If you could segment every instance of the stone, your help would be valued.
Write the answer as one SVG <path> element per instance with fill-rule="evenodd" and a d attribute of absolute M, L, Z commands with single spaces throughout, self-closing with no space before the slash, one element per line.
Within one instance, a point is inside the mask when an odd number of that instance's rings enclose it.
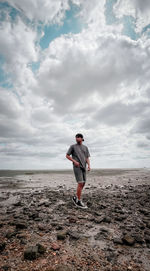
<path fill-rule="evenodd" d="M 38 243 L 36 245 L 38 249 L 38 251 L 40 254 L 44 254 L 46 251 L 46 246 L 45 248 L 42 244 Z"/>
<path fill-rule="evenodd" d="M 63 229 L 63 225 L 59 224 L 56 226 L 56 230 L 62 230 Z"/>
<path fill-rule="evenodd" d="M 17 206 L 22 206 L 23 204 L 20 200 L 16 202 L 12 205 Z"/>
<path fill-rule="evenodd" d="M 24 252 L 24 259 L 31 260 L 33 260 L 37 258 L 38 256 L 38 247 L 36 246 L 30 246 L 26 248 Z"/>
<path fill-rule="evenodd" d="M 26 229 L 28 226 L 26 222 L 27 221 L 16 221 L 15 223 L 16 229 Z"/>
<path fill-rule="evenodd" d="M 11 267 L 10 266 L 6 264 L 7 265 L 4 265 L 1 267 L 3 271 L 11 270 Z"/>
<path fill-rule="evenodd" d="M 60 265 L 59 265 L 53 270 L 56 271 L 72 271 L 73 269 L 66 265 L 62 264 Z"/>
<path fill-rule="evenodd" d="M 122 240 L 124 244 L 132 246 L 135 242 L 135 240 L 131 235 L 127 234 L 125 234 L 122 238 Z"/>
<path fill-rule="evenodd" d="M 80 237 L 79 233 L 75 232 L 69 231 L 68 235 L 69 233 L 69 239 L 72 240 L 76 240 L 80 239 Z"/>
<path fill-rule="evenodd" d="M 60 249 L 60 245 L 57 243 L 55 242 L 51 244 L 51 248 L 54 250 L 59 250 Z"/>
<path fill-rule="evenodd" d="M 94 218 L 94 222 L 98 224 L 100 224 L 102 221 L 103 223 L 104 217 L 96 217 L 98 218 Z"/>
<path fill-rule="evenodd" d="M 143 236 L 137 235 L 134 236 L 136 242 L 140 244 L 144 243 L 144 241 L 142 237 Z"/>
<path fill-rule="evenodd" d="M 122 239 L 118 237 L 114 237 L 113 240 L 114 243 L 119 244 L 123 244 L 123 243 Z"/>
<path fill-rule="evenodd" d="M 3 242 L 1 243 L 0 244 L 0 252 L 2 252 L 5 248 L 6 244 L 7 243 Z"/>
<path fill-rule="evenodd" d="M 76 223 L 76 219 L 77 218 L 69 217 L 69 223 Z"/>
<path fill-rule="evenodd" d="M 34 219 L 39 217 L 39 213 L 35 211 L 36 212 L 32 211 L 34 212 L 30 212 L 29 215 L 30 218 Z"/>
<path fill-rule="evenodd" d="M 125 215 L 118 215 L 120 216 L 116 216 L 115 219 L 115 220 L 120 221 L 122 221 L 128 217 Z"/>
<path fill-rule="evenodd" d="M 109 216 L 105 216 L 103 220 L 103 222 L 110 223 L 111 222 L 111 218 Z"/>
<path fill-rule="evenodd" d="M 61 231 L 57 233 L 57 239 L 60 240 L 65 240 L 66 239 L 67 231 L 63 230 L 65 231 Z"/>
<path fill-rule="evenodd" d="M 146 243 L 149 243 L 150 245 L 150 236 L 149 235 L 145 235 L 145 239 Z"/>
<path fill-rule="evenodd" d="M 41 223 L 38 224 L 38 229 L 42 231 L 46 230 L 47 226 L 45 224 Z"/>
<path fill-rule="evenodd" d="M 17 233 L 14 231 L 12 231 L 8 230 L 5 235 L 5 237 L 9 239 L 15 236 L 16 236 Z"/>

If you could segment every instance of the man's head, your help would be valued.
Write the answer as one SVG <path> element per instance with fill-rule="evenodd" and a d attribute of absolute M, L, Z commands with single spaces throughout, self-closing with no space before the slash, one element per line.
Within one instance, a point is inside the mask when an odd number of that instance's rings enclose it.
<path fill-rule="evenodd" d="M 78 134 L 77 133 L 75 137 L 76 139 L 77 144 L 78 143 L 82 143 L 82 141 L 84 141 L 83 135 L 79 133 Z"/>

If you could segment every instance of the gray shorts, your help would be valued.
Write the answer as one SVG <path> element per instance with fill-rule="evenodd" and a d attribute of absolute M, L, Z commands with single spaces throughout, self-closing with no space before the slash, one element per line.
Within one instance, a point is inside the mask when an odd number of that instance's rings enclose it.
<path fill-rule="evenodd" d="M 76 181 L 78 182 L 76 183 L 81 183 L 86 182 L 86 168 L 85 170 L 80 167 L 73 166 L 73 169 Z"/>

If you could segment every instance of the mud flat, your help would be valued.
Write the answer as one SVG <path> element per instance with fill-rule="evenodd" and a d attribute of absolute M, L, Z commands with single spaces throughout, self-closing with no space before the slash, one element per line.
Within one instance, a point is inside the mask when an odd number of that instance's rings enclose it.
<path fill-rule="evenodd" d="M 87 181 L 82 193 L 82 200 L 87 203 L 88 209 L 80 209 L 75 207 L 72 201 L 72 197 L 76 191 L 76 182 L 72 170 L 50 171 L 0 171 L 0 270 L 23 271 L 23 270 L 61 271 L 79 270 L 86 271 L 91 270 L 100 271 L 150 271 L 150 170 L 143 167 L 143 169 L 97 169 L 87 173 Z"/>

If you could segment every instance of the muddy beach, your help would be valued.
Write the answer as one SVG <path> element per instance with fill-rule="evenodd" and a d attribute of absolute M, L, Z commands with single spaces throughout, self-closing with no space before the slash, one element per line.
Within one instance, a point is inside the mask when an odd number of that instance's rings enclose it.
<path fill-rule="evenodd" d="M 137 271 L 150 271 L 150 170 L 143 167 L 143 169 L 94 169 L 87 173 L 87 181 L 82 193 L 82 199 L 87 205 L 89 209 L 80 209 L 74 206 L 72 198 L 76 191 L 76 182 L 72 170 L 50 171 L 0 171 L 0 271 L 6 270 L 15 271 L 41 271 L 68 271 L 72 270 L 95 271 L 126 271 L 130 270 Z"/>

